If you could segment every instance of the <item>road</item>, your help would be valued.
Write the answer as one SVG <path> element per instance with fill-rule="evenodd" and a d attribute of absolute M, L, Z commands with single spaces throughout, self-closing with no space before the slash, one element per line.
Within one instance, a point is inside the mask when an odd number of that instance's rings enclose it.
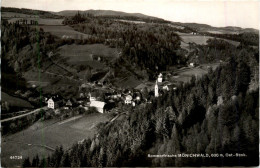
<path fill-rule="evenodd" d="M 5 122 L 19 118 L 29 115 L 35 113 L 39 112 L 42 108 L 42 110 L 47 110 L 48 108 L 49 107 L 45 106 L 44 107 L 36 109 L 32 111 L 25 114 L 20 115 L 13 117 L 1 120 L 0 122 L 2 123 Z"/>

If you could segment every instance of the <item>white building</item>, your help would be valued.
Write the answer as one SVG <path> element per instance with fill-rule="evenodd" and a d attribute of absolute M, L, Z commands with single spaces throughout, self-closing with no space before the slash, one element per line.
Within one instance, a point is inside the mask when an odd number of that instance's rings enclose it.
<path fill-rule="evenodd" d="M 158 81 L 160 84 L 163 80 L 163 75 L 160 73 L 158 77 Z"/>
<path fill-rule="evenodd" d="M 190 63 L 189 65 L 190 67 L 194 67 L 196 65 L 194 63 Z"/>
<path fill-rule="evenodd" d="M 159 89 L 158 84 L 156 79 L 155 89 L 154 93 L 155 91 L 155 97 L 159 97 Z"/>
<path fill-rule="evenodd" d="M 131 104 L 132 102 L 132 96 L 131 95 L 127 95 L 125 98 L 125 104 Z"/>
<path fill-rule="evenodd" d="M 51 98 L 47 101 L 48 105 L 48 108 L 55 109 L 55 103 L 53 99 Z"/>
<path fill-rule="evenodd" d="M 89 93 L 89 98 L 91 103 L 91 101 L 96 101 L 96 97 L 91 95 L 91 93 Z"/>
<path fill-rule="evenodd" d="M 56 97 L 55 97 L 53 98 L 48 99 L 47 104 L 48 102 L 48 108 L 55 109 L 59 107 L 59 103 L 62 101 L 60 100 Z"/>
<path fill-rule="evenodd" d="M 91 101 L 90 106 L 91 107 L 95 107 L 96 108 L 98 112 L 103 113 L 105 112 L 104 105 L 105 107 L 105 102 L 97 101 Z"/>
<path fill-rule="evenodd" d="M 167 90 L 168 92 L 170 90 L 168 85 L 164 85 L 166 86 L 163 86 L 163 90 Z"/>

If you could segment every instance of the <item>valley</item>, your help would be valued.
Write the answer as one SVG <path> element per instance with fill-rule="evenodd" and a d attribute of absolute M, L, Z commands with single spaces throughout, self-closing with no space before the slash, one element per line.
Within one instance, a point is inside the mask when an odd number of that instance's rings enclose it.
<path fill-rule="evenodd" d="M 259 46 L 257 46 L 259 33 L 254 29 L 247 29 L 231 27 L 213 27 L 208 25 L 193 23 L 179 23 L 137 13 L 129 13 L 107 10 L 92 10 L 82 11 L 68 10 L 57 12 L 50 12 L 26 9 L 2 8 L 2 32 L 1 36 L 3 85 L 1 106 L 2 158 L 2 166 L 10 167 L 19 166 L 76 167 L 155 166 L 213 166 L 228 166 L 234 163 L 239 166 L 255 165 L 258 151 L 254 147 L 258 140 L 257 132 L 259 105 L 258 99 L 259 81 Z M 211 153 L 221 153 L 225 151 L 239 153 L 247 153 L 248 158 L 218 158 L 214 159 L 200 158 L 147 158 L 147 154 Z M 11 155 L 23 157 L 16 160 L 11 159 Z M 142 160 L 141 166 L 138 161 Z"/>

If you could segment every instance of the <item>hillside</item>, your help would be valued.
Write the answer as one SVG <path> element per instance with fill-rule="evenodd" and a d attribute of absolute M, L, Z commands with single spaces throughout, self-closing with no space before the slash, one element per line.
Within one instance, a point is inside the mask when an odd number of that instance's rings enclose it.
<path fill-rule="evenodd" d="M 18 8 L 5 7 L 1 7 L 1 15 L 4 12 L 12 13 L 16 13 L 30 15 L 36 15 L 40 17 L 53 18 L 61 18 L 61 16 L 56 15 L 53 13 L 48 11 L 36 10 L 32 9 Z M 13 17 L 12 15 L 8 17 Z"/>
<path fill-rule="evenodd" d="M 113 16 L 130 17 L 147 18 L 154 18 L 154 19 L 157 17 L 153 17 L 149 16 L 139 13 L 128 13 L 119 11 L 107 10 L 95 10 L 91 9 L 91 10 L 80 11 L 76 10 L 66 10 L 55 13 L 57 12 L 54 13 L 61 16 L 74 16 L 75 14 L 79 12 L 81 14 L 91 14 L 95 16 Z"/>
<path fill-rule="evenodd" d="M 187 28 L 193 29 L 194 31 L 201 32 L 206 32 L 220 34 L 232 34 L 249 33 L 254 33 L 259 34 L 259 30 L 251 28 L 244 28 L 231 26 L 223 27 L 214 27 L 206 24 L 192 23 L 186 23 L 176 22 L 172 22 L 173 25 L 180 26 Z"/>

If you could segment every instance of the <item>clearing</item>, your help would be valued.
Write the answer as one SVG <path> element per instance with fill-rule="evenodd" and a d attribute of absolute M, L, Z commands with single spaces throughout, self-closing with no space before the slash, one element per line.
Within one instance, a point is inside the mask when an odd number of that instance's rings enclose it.
<path fill-rule="evenodd" d="M 48 32 L 52 34 L 61 38 L 67 38 L 78 39 L 82 39 L 91 37 L 91 35 L 89 35 L 82 33 L 79 32 L 74 30 L 74 29 L 69 26 L 62 25 L 58 26 L 46 25 L 40 25 L 39 27 L 43 29 L 46 32 Z"/>
<path fill-rule="evenodd" d="M 60 47 L 59 50 L 60 48 L 59 54 L 63 57 L 67 57 L 70 59 L 67 61 L 72 62 L 76 62 L 91 61 L 93 60 L 93 56 L 107 57 L 116 58 L 118 57 L 118 52 L 116 48 L 111 48 L 105 45 L 101 44 L 97 44 L 81 45 L 71 44 L 73 45 L 65 45 Z"/>
<path fill-rule="evenodd" d="M 210 36 L 198 35 L 193 35 L 186 33 L 178 33 L 180 32 L 176 33 L 179 34 L 179 35 L 182 39 L 181 43 L 181 47 L 184 48 L 188 49 L 189 47 L 189 43 L 193 43 L 201 45 L 205 45 L 207 44 L 207 40 L 211 38 L 213 39 L 214 38 Z M 240 43 L 241 42 L 238 42 L 230 40 L 219 38 L 216 39 L 220 39 L 228 42 L 237 47 Z"/>

